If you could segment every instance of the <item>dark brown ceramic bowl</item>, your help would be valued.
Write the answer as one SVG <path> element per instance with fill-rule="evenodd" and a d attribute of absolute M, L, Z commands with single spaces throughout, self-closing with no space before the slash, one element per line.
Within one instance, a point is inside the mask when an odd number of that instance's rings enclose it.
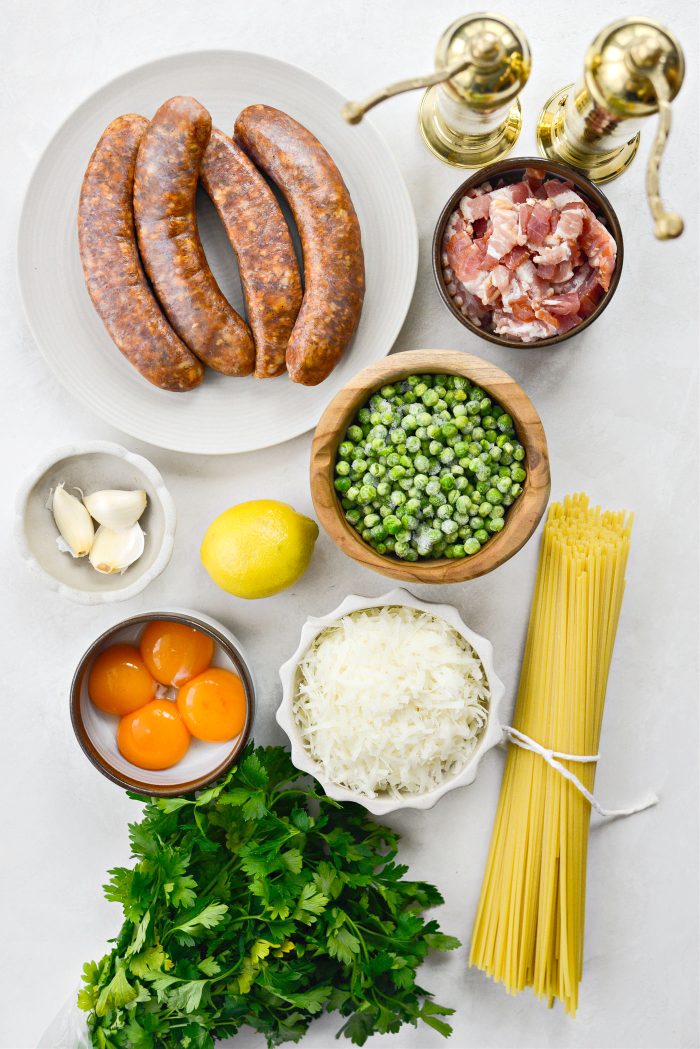
<path fill-rule="evenodd" d="M 617 288 L 622 270 L 624 251 L 622 233 L 618 218 L 610 203 L 600 189 L 581 174 L 568 166 L 540 158 L 510 158 L 482 168 L 462 183 L 449 198 L 438 219 L 433 239 L 433 272 L 439 292 L 448 309 L 462 325 L 478 336 L 498 345 L 522 349 L 552 346 L 580 333 L 597 319 L 609 303 Z M 549 176 L 572 182 L 576 190 L 615 239 L 617 246 L 617 260 L 610 286 L 591 315 L 576 327 L 564 333 L 527 343 L 484 330 L 463 315 L 447 290 L 441 261 L 443 236 L 448 220 L 467 191 L 488 182 L 494 184 L 500 180 L 510 183 L 519 181 L 523 176 L 526 168 L 539 168 Z"/>
<path fill-rule="evenodd" d="M 186 610 L 164 612 L 156 611 L 135 615 L 119 622 L 106 631 L 92 643 L 81 659 L 75 672 L 70 691 L 70 714 L 75 735 L 85 755 L 100 772 L 119 786 L 146 795 L 167 797 L 185 795 L 201 789 L 216 780 L 233 765 L 248 740 L 254 717 L 255 693 L 252 673 L 238 641 L 229 630 L 206 615 Z M 235 672 L 242 681 L 247 701 L 246 720 L 242 733 L 233 740 L 222 743 L 207 743 L 193 739 L 183 759 L 169 770 L 153 771 L 140 769 L 124 759 L 117 748 L 116 737 L 118 718 L 100 712 L 89 699 L 87 684 L 93 661 L 102 650 L 116 643 L 137 644 L 141 633 L 148 623 L 156 619 L 181 623 L 199 630 L 215 642 L 213 663 Z"/>

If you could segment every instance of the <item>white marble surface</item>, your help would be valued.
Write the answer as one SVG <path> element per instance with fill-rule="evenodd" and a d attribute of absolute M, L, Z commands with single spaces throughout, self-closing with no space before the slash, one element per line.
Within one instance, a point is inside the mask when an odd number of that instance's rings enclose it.
<path fill-rule="evenodd" d="M 353 564 L 322 535 L 309 571 L 294 589 L 274 599 L 248 604 L 217 591 L 198 563 L 198 544 L 208 521 L 227 505 L 247 498 L 275 496 L 309 512 L 308 434 L 276 450 L 206 461 L 149 448 L 111 430 L 73 401 L 49 373 L 25 326 L 14 278 L 15 234 L 24 188 L 42 148 L 64 117 L 104 81 L 152 58 L 194 48 L 227 47 L 263 52 L 301 65 L 354 98 L 381 84 L 429 69 L 436 37 L 466 6 L 459 0 L 335 0 L 257 0 L 148 0 L 27 0 L 3 5 L 5 45 L 0 73 L 6 159 L 2 169 L 4 212 L 0 312 L 5 368 L 2 417 L 4 437 L 2 686 L 2 921 L 0 1043 L 6 1049 L 32 1047 L 77 982 L 83 961 L 100 955 L 121 916 L 99 891 L 107 868 L 128 861 L 126 823 L 139 809 L 88 764 L 73 739 L 66 696 L 76 658 L 100 630 L 128 613 L 169 604 L 194 606 L 229 623 L 248 645 L 260 680 L 257 741 L 280 740 L 272 715 L 281 694 L 275 670 L 294 648 L 305 615 L 330 610 L 348 591 L 379 595 L 389 583 Z M 686 217 L 687 231 L 679 243 L 657 244 L 643 198 L 643 160 L 608 190 L 625 230 L 626 264 L 616 299 L 592 329 L 555 350 L 508 351 L 466 334 L 441 305 L 431 276 L 430 241 L 436 216 L 462 174 L 436 162 L 422 146 L 416 128 L 417 96 L 407 96 L 377 110 L 375 119 L 402 165 L 418 217 L 422 248 L 417 292 L 396 348 L 462 347 L 493 360 L 520 380 L 541 412 L 550 444 L 554 497 L 582 487 L 605 505 L 630 507 L 637 513 L 627 592 L 609 688 L 598 788 L 604 802 L 622 805 L 652 786 L 661 794 L 661 805 L 647 813 L 592 830 L 589 861 L 585 969 L 579 1016 L 574 1022 L 525 993 L 514 1000 L 467 966 L 467 948 L 430 964 L 423 980 L 440 1001 L 456 1007 L 454 1049 L 485 1047 L 687 1047 L 698 1045 L 698 1020 L 696 578 L 697 145 L 696 6 L 693 0 L 568 4 L 557 0 L 524 0 L 499 7 L 526 28 L 534 54 L 533 74 L 524 94 L 525 128 L 515 152 L 533 153 L 535 117 L 545 96 L 578 74 L 587 44 L 613 18 L 640 12 L 667 22 L 684 41 L 689 67 L 662 176 L 665 198 Z M 12 493 L 22 475 L 52 446 L 94 438 L 115 439 L 150 457 L 166 477 L 180 514 L 174 561 L 144 595 L 122 606 L 92 609 L 66 603 L 25 572 L 10 544 Z M 445 929 L 468 941 L 500 783 L 502 756 L 492 753 L 472 786 L 444 797 L 435 810 L 390 819 L 404 833 L 403 854 L 414 875 L 437 881 L 447 898 L 438 915 Z M 513 699 L 532 590 L 538 543 L 534 541 L 493 575 L 453 589 L 417 587 L 422 596 L 452 601 L 471 626 L 494 641 L 497 669 Z M 437 1034 L 410 1028 L 370 1044 L 427 1049 L 444 1044 Z M 327 1047 L 338 1024 L 332 1017 L 315 1024 L 303 1044 Z M 263 1044 L 246 1034 L 235 1043 L 244 1049 Z M 644 128 L 643 156 L 651 142 L 652 125 Z"/>

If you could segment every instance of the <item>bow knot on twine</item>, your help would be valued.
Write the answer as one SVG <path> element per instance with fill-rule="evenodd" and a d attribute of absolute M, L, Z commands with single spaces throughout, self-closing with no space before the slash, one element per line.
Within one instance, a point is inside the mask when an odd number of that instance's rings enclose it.
<path fill-rule="evenodd" d="M 561 761 L 570 761 L 580 763 L 597 763 L 601 755 L 574 755 L 546 748 L 535 740 L 511 726 L 505 725 L 502 730 L 505 738 L 517 747 L 539 755 L 546 763 L 571 783 L 601 816 L 607 818 L 628 816 L 645 810 L 658 803 L 658 796 L 650 792 L 645 799 L 632 807 L 618 809 L 605 809 L 574 773 L 561 764 Z"/>

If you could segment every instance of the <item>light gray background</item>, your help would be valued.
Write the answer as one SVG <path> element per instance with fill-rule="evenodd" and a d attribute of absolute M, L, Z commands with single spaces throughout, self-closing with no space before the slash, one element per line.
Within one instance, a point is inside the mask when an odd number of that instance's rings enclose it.
<path fill-rule="evenodd" d="M 329 611 L 349 592 L 379 595 L 390 583 L 347 560 L 322 534 L 310 569 L 296 587 L 277 598 L 248 604 L 218 591 L 199 565 L 198 546 L 208 521 L 225 507 L 246 498 L 278 497 L 311 512 L 307 475 L 309 435 L 272 450 L 209 461 L 160 451 L 118 434 L 73 401 L 53 378 L 27 332 L 14 280 L 15 235 L 24 189 L 42 149 L 60 122 L 97 86 L 136 65 L 175 52 L 209 47 L 256 50 L 302 66 L 353 98 L 393 80 L 429 71 L 438 34 L 468 7 L 462 0 L 340 0 L 114 1 L 4 0 L 4 46 L 0 77 L 4 145 L 2 283 L 4 437 L 2 691 L 2 956 L 0 1040 L 5 1049 L 32 1047 L 77 982 L 83 961 L 100 956 L 120 922 L 119 910 L 100 895 L 106 869 L 128 861 L 126 822 L 138 817 L 138 807 L 89 765 L 75 743 L 68 718 L 67 690 L 76 659 L 99 632 L 126 614 L 168 604 L 197 607 L 231 625 L 249 648 L 260 682 L 257 741 L 281 741 L 272 717 L 280 695 L 276 668 L 293 651 L 304 616 Z M 570 4 L 555 0 L 504 1 L 498 9 L 523 25 L 533 50 L 533 74 L 522 97 L 526 120 L 515 154 L 532 154 L 536 114 L 549 93 L 578 76 L 589 41 L 608 21 L 640 12 L 667 23 L 682 39 L 689 65 L 663 170 L 663 195 L 687 220 L 680 242 L 656 243 L 643 196 L 644 163 L 656 122 L 648 121 L 638 161 L 608 192 L 623 225 L 627 257 L 616 300 L 590 330 L 553 350 L 501 350 L 470 335 L 445 311 L 431 275 L 430 244 L 437 213 L 464 175 L 439 163 L 424 149 L 416 128 L 417 94 L 384 105 L 373 118 L 399 160 L 415 206 L 422 241 L 416 296 L 395 348 L 464 348 L 496 362 L 520 381 L 541 412 L 550 445 L 554 498 L 582 488 L 606 506 L 632 508 L 636 517 L 626 596 L 609 687 L 597 788 L 604 805 L 625 805 L 653 787 L 663 800 L 650 812 L 592 830 L 589 861 L 585 968 L 579 1016 L 574 1022 L 525 993 L 514 1000 L 467 966 L 467 948 L 430 963 L 422 979 L 439 1001 L 456 1007 L 454 1049 L 485 1047 L 682 1047 L 698 1045 L 696 572 L 697 150 L 697 33 L 695 0 Z M 95 438 L 114 439 L 150 457 L 163 473 L 178 505 L 179 523 L 173 563 L 146 593 L 125 605 L 90 609 L 66 603 L 25 572 L 11 545 L 12 494 L 20 478 L 55 445 Z M 414 875 L 436 881 L 447 899 L 437 915 L 446 930 L 469 940 L 501 778 L 502 756 L 497 750 L 486 761 L 475 784 L 443 799 L 434 810 L 389 819 L 403 834 L 402 856 Z M 494 641 L 496 666 L 513 702 L 538 550 L 536 538 L 512 561 L 486 578 L 454 588 L 416 587 L 421 596 L 454 602 L 470 626 Z M 370 1044 L 428 1049 L 444 1044 L 430 1031 L 409 1029 Z M 316 1023 L 303 1044 L 327 1048 L 339 1023 L 333 1017 Z M 244 1049 L 263 1044 L 248 1033 L 235 1042 Z"/>

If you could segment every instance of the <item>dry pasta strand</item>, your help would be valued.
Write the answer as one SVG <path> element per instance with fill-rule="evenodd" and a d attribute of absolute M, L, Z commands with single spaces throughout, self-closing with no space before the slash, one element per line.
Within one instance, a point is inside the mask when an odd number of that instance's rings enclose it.
<path fill-rule="evenodd" d="M 472 939 L 470 961 L 514 994 L 529 986 L 550 1005 L 558 998 L 572 1016 L 576 1013 L 583 962 L 586 871 L 590 805 L 575 787 L 536 754 L 510 744 Z M 547 748 L 571 754 L 592 755 L 598 751 L 607 681 L 623 595 L 633 515 L 591 507 L 587 495 L 579 493 L 551 505 L 544 529 L 513 726 Z M 590 792 L 593 788 L 596 764 L 564 761 Z"/>

